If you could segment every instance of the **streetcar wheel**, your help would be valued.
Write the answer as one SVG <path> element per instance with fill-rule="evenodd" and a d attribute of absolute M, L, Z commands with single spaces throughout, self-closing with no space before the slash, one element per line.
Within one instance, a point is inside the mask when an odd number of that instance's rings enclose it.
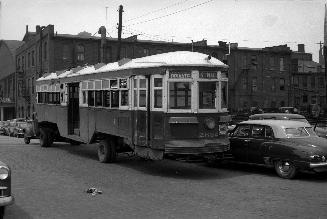
<path fill-rule="evenodd" d="M 101 140 L 98 146 L 98 158 L 101 163 L 112 163 L 116 161 L 117 153 L 116 154 L 116 149 L 114 141 L 106 140 Z"/>
<path fill-rule="evenodd" d="M 289 161 L 282 160 L 278 160 L 277 162 L 276 160 L 274 164 L 276 173 L 282 178 L 286 179 L 290 179 L 294 178 L 297 172 L 297 170 L 293 163 Z"/>
<path fill-rule="evenodd" d="M 51 137 L 50 134 L 47 129 L 43 128 L 40 128 L 40 146 L 43 147 L 50 147 L 52 143 Z"/>

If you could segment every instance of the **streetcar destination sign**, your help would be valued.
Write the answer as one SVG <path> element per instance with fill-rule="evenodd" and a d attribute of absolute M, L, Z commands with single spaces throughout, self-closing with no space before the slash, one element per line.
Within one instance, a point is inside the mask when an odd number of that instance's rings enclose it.
<path fill-rule="evenodd" d="M 187 79 L 192 78 L 191 72 L 181 71 L 171 71 L 173 72 L 169 72 L 169 78 L 174 79 Z"/>
<path fill-rule="evenodd" d="M 217 72 L 199 72 L 199 78 L 212 79 L 217 79 Z"/>

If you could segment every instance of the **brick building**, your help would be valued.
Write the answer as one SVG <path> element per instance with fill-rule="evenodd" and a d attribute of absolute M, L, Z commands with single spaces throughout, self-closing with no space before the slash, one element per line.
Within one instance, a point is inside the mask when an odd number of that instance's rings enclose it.
<path fill-rule="evenodd" d="M 0 43 L 0 117 L 1 121 L 12 119 L 16 116 L 15 114 L 16 92 L 15 83 L 16 85 L 16 78 L 15 52 L 17 48 L 23 44 L 23 42 L 14 40 L 1 40 Z"/>
<path fill-rule="evenodd" d="M 289 106 L 291 102 L 289 93 L 290 87 L 290 79 L 291 49 L 286 45 L 261 48 L 250 48 L 238 47 L 237 44 L 231 44 L 230 54 L 228 58 L 229 72 L 229 108 L 233 111 L 238 111 L 247 110 L 251 107 L 270 108 L 274 108 L 282 106 Z"/>
<path fill-rule="evenodd" d="M 299 44 L 298 51 L 292 53 L 292 72 L 291 70 L 292 78 L 292 90 L 291 88 L 292 104 L 299 108 L 303 111 L 309 111 L 312 106 L 316 104 L 320 105 L 323 109 L 327 109 L 326 100 L 326 83 L 325 70 L 323 65 L 312 60 L 312 54 L 308 53 L 305 53 L 304 46 L 303 44 Z"/>
<path fill-rule="evenodd" d="M 77 35 L 65 34 L 57 34 L 54 30 L 54 25 L 36 26 L 35 32 L 30 32 L 26 25 L 26 32 L 23 40 L 25 44 L 17 49 L 17 54 L 16 61 L 18 78 L 17 79 L 17 115 L 23 117 L 31 115 L 35 108 L 35 103 L 36 95 L 34 89 L 35 80 L 46 73 L 58 71 L 88 64 L 107 63 L 116 61 L 118 57 L 117 49 L 119 45 L 117 39 L 106 37 L 106 31 L 104 27 L 99 28 L 99 33 L 102 37 L 93 36 L 85 31 Z M 223 61 L 223 59 L 228 51 L 226 43 L 221 43 L 218 45 L 208 46 L 206 40 L 192 43 L 181 43 L 154 41 L 138 40 L 136 35 L 125 39 L 121 42 L 120 58 L 137 58 L 150 55 L 172 51 L 186 50 L 191 51 L 191 50 L 204 53 L 209 54 Z"/>

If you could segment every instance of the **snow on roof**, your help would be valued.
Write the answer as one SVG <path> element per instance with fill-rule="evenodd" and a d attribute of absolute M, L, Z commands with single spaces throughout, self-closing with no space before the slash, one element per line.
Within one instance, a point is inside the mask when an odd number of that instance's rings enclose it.
<path fill-rule="evenodd" d="M 62 78 L 95 73 L 115 71 L 130 69 L 139 68 L 145 68 L 171 66 L 194 66 L 201 67 L 216 67 L 227 68 L 228 66 L 223 63 L 219 60 L 206 54 L 196 52 L 184 51 L 179 51 L 175 52 L 164 53 L 130 60 L 125 59 L 122 61 L 107 64 L 97 69 L 94 65 L 84 67 L 80 69 L 76 69 L 68 70 L 61 74 L 56 77 L 58 78 Z M 50 74 L 49 76 L 42 77 L 37 80 L 38 81 L 55 79 L 53 74 L 50 78 Z"/>
<path fill-rule="evenodd" d="M 104 66 L 97 71 L 102 72 L 120 70 L 124 69 L 139 68 L 159 67 L 168 66 L 195 66 L 216 67 L 220 67 L 227 68 L 228 66 L 223 63 L 219 60 L 206 54 L 196 52 L 184 51 L 178 51 L 176 52 L 171 52 L 165 53 L 134 59 L 127 63 L 123 65 L 117 67 L 118 62 L 114 65 L 111 65 L 115 63 L 110 63 Z"/>

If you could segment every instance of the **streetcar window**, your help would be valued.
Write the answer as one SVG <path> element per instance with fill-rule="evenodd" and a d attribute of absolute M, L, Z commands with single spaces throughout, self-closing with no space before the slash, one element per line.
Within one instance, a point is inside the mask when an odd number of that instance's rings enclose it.
<path fill-rule="evenodd" d="M 139 88 L 146 88 L 146 79 L 140 79 L 139 82 L 139 86 L 140 84 Z"/>
<path fill-rule="evenodd" d="M 94 81 L 89 81 L 88 84 L 88 89 L 90 90 L 94 89 Z"/>
<path fill-rule="evenodd" d="M 216 108 L 216 82 L 199 82 L 199 108 L 202 109 L 212 109 Z"/>
<path fill-rule="evenodd" d="M 154 90 L 154 108 L 162 108 L 162 90 L 161 90 L 157 89 L 159 90 Z"/>
<path fill-rule="evenodd" d="M 100 90 L 101 88 L 101 81 L 97 80 L 95 82 L 95 88 L 96 90 Z"/>
<path fill-rule="evenodd" d="M 95 106 L 102 106 L 102 93 L 103 95 L 102 91 L 97 90 L 96 92 L 95 90 Z"/>
<path fill-rule="evenodd" d="M 154 87 L 158 88 L 157 87 L 159 88 L 160 87 L 161 89 L 162 85 L 162 78 L 154 78 Z"/>
<path fill-rule="evenodd" d="M 106 90 L 104 91 L 103 92 L 103 106 L 106 107 L 110 107 L 110 91 Z"/>
<path fill-rule="evenodd" d="M 87 104 L 87 91 L 82 91 L 82 104 Z"/>
<path fill-rule="evenodd" d="M 191 83 L 189 82 L 170 82 L 169 85 L 169 107 L 172 109 L 190 109 L 191 107 Z"/>
<path fill-rule="evenodd" d="M 154 103 L 153 107 L 156 108 L 162 108 L 163 94 L 162 88 L 163 84 L 163 79 L 161 78 L 154 78 Z"/>
<path fill-rule="evenodd" d="M 127 88 L 127 79 L 120 79 L 119 82 L 120 80 L 119 87 L 120 88 Z"/>
<path fill-rule="evenodd" d="M 109 80 L 102 80 L 102 89 L 109 89 Z"/>
<path fill-rule="evenodd" d="M 111 107 L 119 107 L 119 91 L 113 90 L 111 92 Z"/>
<path fill-rule="evenodd" d="M 88 105 L 90 106 L 94 106 L 94 102 L 95 98 L 94 100 L 94 94 L 95 92 L 91 90 L 89 90 L 88 93 Z"/>
<path fill-rule="evenodd" d="M 146 107 L 146 90 L 140 90 L 139 93 L 139 107 Z"/>
<path fill-rule="evenodd" d="M 128 106 L 128 90 L 122 90 L 121 93 L 121 106 Z"/>
<path fill-rule="evenodd" d="M 110 88 L 113 89 L 117 89 L 118 88 L 118 84 L 117 80 L 110 80 Z"/>
<path fill-rule="evenodd" d="M 228 90 L 227 92 L 228 85 L 227 83 L 229 82 L 225 81 L 221 81 L 221 96 L 222 94 L 221 99 L 221 108 L 227 108 L 227 103 L 228 105 L 227 98 L 227 94 Z"/>

